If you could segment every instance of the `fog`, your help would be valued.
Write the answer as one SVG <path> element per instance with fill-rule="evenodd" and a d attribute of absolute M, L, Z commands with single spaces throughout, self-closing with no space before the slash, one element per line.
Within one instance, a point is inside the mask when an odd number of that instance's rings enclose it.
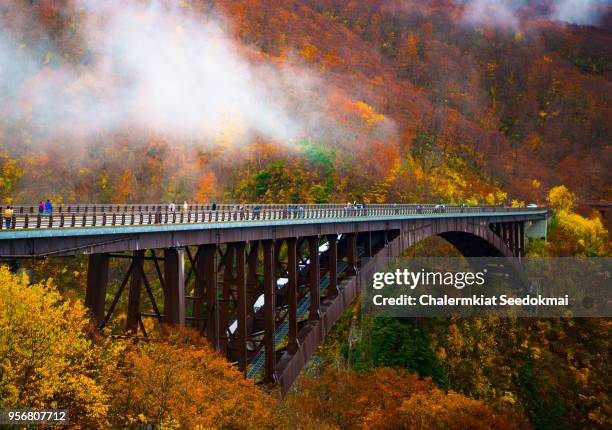
<path fill-rule="evenodd" d="M 506 28 L 516 30 L 520 29 L 520 22 L 519 13 L 521 9 L 538 1 L 528 0 L 457 0 L 457 3 L 465 5 L 462 18 L 467 24 Z M 602 0 L 553 0 L 549 8 L 548 18 L 555 20 L 576 24 L 586 24 L 597 25 L 603 12 L 603 5 L 610 1 Z"/>
<path fill-rule="evenodd" d="M 47 134 L 88 133 L 128 128 L 133 131 L 147 130 L 190 139 L 229 139 L 233 141 L 247 141 L 253 134 L 262 135 L 281 142 L 289 142 L 306 133 L 316 135 L 334 129 L 333 124 L 321 123 L 323 115 L 319 112 L 325 102 L 312 95 L 325 93 L 321 79 L 305 70 L 289 65 L 247 61 L 249 52 L 235 43 L 227 34 L 227 23 L 219 16 L 195 16 L 188 10 L 154 1 L 148 3 L 107 0 L 103 2 L 79 0 L 75 3 L 85 17 L 81 31 L 90 64 L 78 66 L 65 60 L 44 37 L 32 46 L 21 42 L 21 34 L 12 34 L 5 22 L 0 33 L 0 105 L 6 113 L 4 121 L 28 123 Z M 299 110 L 291 110 L 296 98 L 302 100 Z"/>

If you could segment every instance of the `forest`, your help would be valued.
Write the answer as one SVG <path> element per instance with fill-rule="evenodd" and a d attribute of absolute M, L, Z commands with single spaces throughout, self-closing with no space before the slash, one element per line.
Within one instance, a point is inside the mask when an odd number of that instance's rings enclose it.
<path fill-rule="evenodd" d="M 0 4 L 0 203 L 33 205 L 46 198 L 56 203 L 223 203 L 420 203 L 514 205 L 535 204 L 552 208 L 547 241 L 530 241 L 527 255 L 557 257 L 610 257 L 609 222 L 589 204 L 610 201 L 612 194 L 612 7 L 608 1 L 505 0 L 130 0 L 14 0 Z M 0 265 L 0 408 L 68 408 L 73 428 L 111 428 L 516 429 L 611 428 L 609 319 L 551 319 L 517 318 L 386 319 L 364 317 L 357 302 L 346 311 L 284 399 L 274 390 L 247 379 L 195 331 L 152 328 L 148 341 L 96 334 L 83 303 L 87 272 L 86 258 L 29 260 L 19 271 Z M 440 238 L 407 250 L 406 256 L 454 255 L 458 252 Z"/>

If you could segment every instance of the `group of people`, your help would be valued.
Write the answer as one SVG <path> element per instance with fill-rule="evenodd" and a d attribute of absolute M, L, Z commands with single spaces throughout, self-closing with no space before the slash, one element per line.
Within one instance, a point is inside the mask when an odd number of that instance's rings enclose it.
<path fill-rule="evenodd" d="M 38 205 L 38 213 L 42 215 L 42 214 L 47 215 L 51 215 L 53 208 L 53 206 L 50 200 L 46 199 L 45 203 L 41 200 Z"/>
<path fill-rule="evenodd" d="M 352 203 L 348 202 L 345 206 L 344 210 L 348 213 L 354 213 L 363 216 L 367 215 L 366 204 L 364 203 L 358 203 L 355 201 Z"/>
<path fill-rule="evenodd" d="M 53 210 L 53 206 L 50 199 L 46 199 L 45 203 L 41 200 L 38 205 L 38 214 L 47 216 L 51 215 Z M 4 211 L 4 221 L 6 229 L 11 228 L 13 220 L 14 212 L 14 206 L 8 205 Z"/>
<path fill-rule="evenodd" d="M 169 211 L 172 212 L 176 212 L 177 208 L 178 207 L 174 204 L 176 203 L 171 202 L 168 207 Z M 182 211 L 184 212 L 188 212 L 189 210 L 189 205 L 187 201 L 184 201 L 183 205 L 182 206 Z M 211 208 L 214 212 L 216 209 L 217 205 L 214 201 L 211 206 Z"/>
<path fill-rule="evenodd" d="M 182 208 L 183 211 L 186 212 L 189 210 L 189 203 L 188 205 L 187 201 L 184 201 Z M 169 208 L 170 212 L 175 212 L 176 210 L 176 205 L 172 202 L 171 204 L 170 202 Z"/>

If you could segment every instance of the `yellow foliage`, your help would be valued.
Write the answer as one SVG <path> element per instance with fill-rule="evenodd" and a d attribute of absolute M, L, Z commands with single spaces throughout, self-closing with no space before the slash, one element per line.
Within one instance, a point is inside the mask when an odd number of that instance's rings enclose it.
<path fill-rule="evenodd" d="M 586 218 L 578 214 L 569 212 L 562 211 L 557 212 L 555 218 L 557 225 L 557 230 L 551 235 L 552 249 L 558 248 L 557 251 L 562 250 L 566 251 L 557 252 L 562 255 L 573 255 L 602 256 L 606 255 L 608 232 L 604 227 L 599 218 Z"/>
<path fill-rule="evenodd" d="M 575 200 L 575 195 L 567 189 L 564 185 L 559 185 L 561 186 L 554 187 L 550 190 L 547 198 L 549 205 L 553 210 L 557 210 L 570 211 L 573 209 Z"/>
<path fill-rule="evenodd" d="M 12 274 L 6 266 L 0 266 L 0 408 L 69 408 L 70 417 L 76 428 L 105 427 L 108 409 L 106 396 L 95 380 L 94 359 L 96 355 L 95 347 L 86 335 L 88 324 L 85 307 L 78 301 L 64 301 L 50 282 L 29 285 L 26 277 Z"/>

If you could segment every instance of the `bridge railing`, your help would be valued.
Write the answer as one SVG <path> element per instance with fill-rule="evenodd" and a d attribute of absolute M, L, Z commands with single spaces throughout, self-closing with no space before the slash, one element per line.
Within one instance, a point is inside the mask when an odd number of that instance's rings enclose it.
<path fill-rule="evenodd" d="M 463 213 L 469 214 L 482 213 L 541 211 L 545 208 L 514 208 L 499 206 L 449 206 L 429 204 L 374 204 L 366 206 L 347 204 L 225 204 L 184 205 L 135 204 L 131 205 L 101 204 L 59 205 L 48 212 L 39 212 L 38 206 L 12 206 L 12 217 L 5 216 L 7 206 L 2 206 L 2 224 L 0 229 L 27 229 L 93 227 L 118 227 L 122 226 L 200 223 L 305 219 L 321 219 L 367 217 L 388 217 L 414 215 L 439 215 Z"/>

